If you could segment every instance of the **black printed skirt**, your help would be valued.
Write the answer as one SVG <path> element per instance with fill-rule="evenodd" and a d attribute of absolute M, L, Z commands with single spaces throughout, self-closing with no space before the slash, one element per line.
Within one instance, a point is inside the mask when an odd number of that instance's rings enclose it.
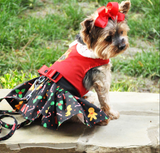
<path fill-rule="evenodd" d="M 27 121 L 33 121 L 38 118 L 41 117 L 41 122 L 43 126 L 47 128 L 56 129 L 64 122 L 72 117 L 76 115 L 79 119 L 82 122 L 86 125 L 90 127 L 91 127 L 95 124 L 104 120 L 108 119 L 108 117 L 102 110 L 86 100 L 79 96 L 71 93 L 72 91 L 68 91 L 68 90 L 57 83 L 55 83 L 47 78 L 43 76 L 36 78 L 26 82 L 20 85 L 15 88 L 5 97 L 0 99 L 0 101 L 5 98 L 8 102 L 16 112 L 20 113 Z M 77 89 L 73 89 L 74 92 Z"/>

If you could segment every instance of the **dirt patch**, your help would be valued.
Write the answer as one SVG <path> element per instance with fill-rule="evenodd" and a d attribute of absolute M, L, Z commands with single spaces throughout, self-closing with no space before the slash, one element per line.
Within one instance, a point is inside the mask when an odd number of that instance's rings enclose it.
<path fill-rule="evenodd" d="M 48 1 L 42 1 L 40 0 L 35 3 L 39 4 L 33 7 L 35 8 L 31 9 L 27 9 L 24 14 L 24 15 L 28 16 L 29 15 L 36 18 L 42 17 L 40 18 L 45 18 L 46 15 L 51 14 L 55 14 L 56 11 L 54 7 L 53 3 L 52 3 Z"/>

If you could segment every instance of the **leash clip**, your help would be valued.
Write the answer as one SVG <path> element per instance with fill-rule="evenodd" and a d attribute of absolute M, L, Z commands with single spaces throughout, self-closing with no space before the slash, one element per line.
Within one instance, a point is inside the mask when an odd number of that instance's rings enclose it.
<path fill-rule="evenodd" d="M 28 101 L 32 95 L 32 94 L 42 82 L 44 82 L 46 78 L 45 76 L 40 76 L 39 78 L 35 80 L 32 86 L 34 86 L 34 90 L 25 97 L 26 100 Z"/>

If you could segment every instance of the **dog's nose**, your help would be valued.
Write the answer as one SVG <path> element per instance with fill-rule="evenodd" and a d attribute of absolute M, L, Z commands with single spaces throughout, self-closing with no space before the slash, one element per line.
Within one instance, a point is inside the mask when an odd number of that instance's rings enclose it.
<path fill-rule="evenodd" d="M 122 50 L 127 46 L 125 45 L 127 44 L 123 43 L 119 45 L 119 49 Z"/>
<path fill-rule="evenodd" d="M 124 38 L 123 37 L 120 41 L 118 48 L 121 50 L 123 50 L 126 46 Z"/>

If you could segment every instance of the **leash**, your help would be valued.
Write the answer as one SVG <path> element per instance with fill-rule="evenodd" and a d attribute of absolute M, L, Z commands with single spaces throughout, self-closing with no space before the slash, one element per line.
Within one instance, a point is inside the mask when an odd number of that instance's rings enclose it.
<path fill-rule="evenodd" d="M 0 141 L 6 140 L 10 138 L 14 133 L 16 130 L 17 129 L 18 129 L 25 126 L 30 124 L 32 121 L 28 120 L 26 120 L 22 122 L 19 124 L 18 123 L 18 122 L 14 116 L 10 114 L 18 115 L 20 113 L 18 113 L 14 111 L 4 110 L 0 110 L 0 115 L 1 113 L 0 118 L 0 134 L 2 131 L 2 127 L 8 129 L 10 129 L 10 132 L 4 136 L 2 137 L 0 137 Z M 8 124 L 1 120 L 5 118 L 12 118 L 14 120 L 14 124 Z"/>
<path fill-rule="evenodd" d="M 10 132 L 4 136 L 2 137 L 0 137 L 0 141 L 6 140 L 10 138 L 14 133 L 16 130 L 20 128 L 28 125 L 32 123 L 32 121 L 28 120 L 26 120 L 18 124 L 18 123 L 17 119 L 12 115 L 19 115 L 21 114 L 15 111 L 5 110 L 0 110 L 0 135 L 2 131 L 2 128 L 10 129 Z M 39 84 L 45 81 L 45 77 L 43 76 L 40 77 L 34 81 L 33 86 L 35 86 L 35 89 L 29 94 L 25 97 L 23 98 L 18 98 L 22 100 L 28 101 L 32 95 L 33 92 L 35 91 Z M 14 120 L 14 124 L 7 124 L 7 123 L 1 120 L 5 118 L 12 118 Z M 18 97 L 7 96 L 9 97 L 0 98 L 0 102 L 4 99 L 8 98 L 12 98 L 16 99 Z"/>

